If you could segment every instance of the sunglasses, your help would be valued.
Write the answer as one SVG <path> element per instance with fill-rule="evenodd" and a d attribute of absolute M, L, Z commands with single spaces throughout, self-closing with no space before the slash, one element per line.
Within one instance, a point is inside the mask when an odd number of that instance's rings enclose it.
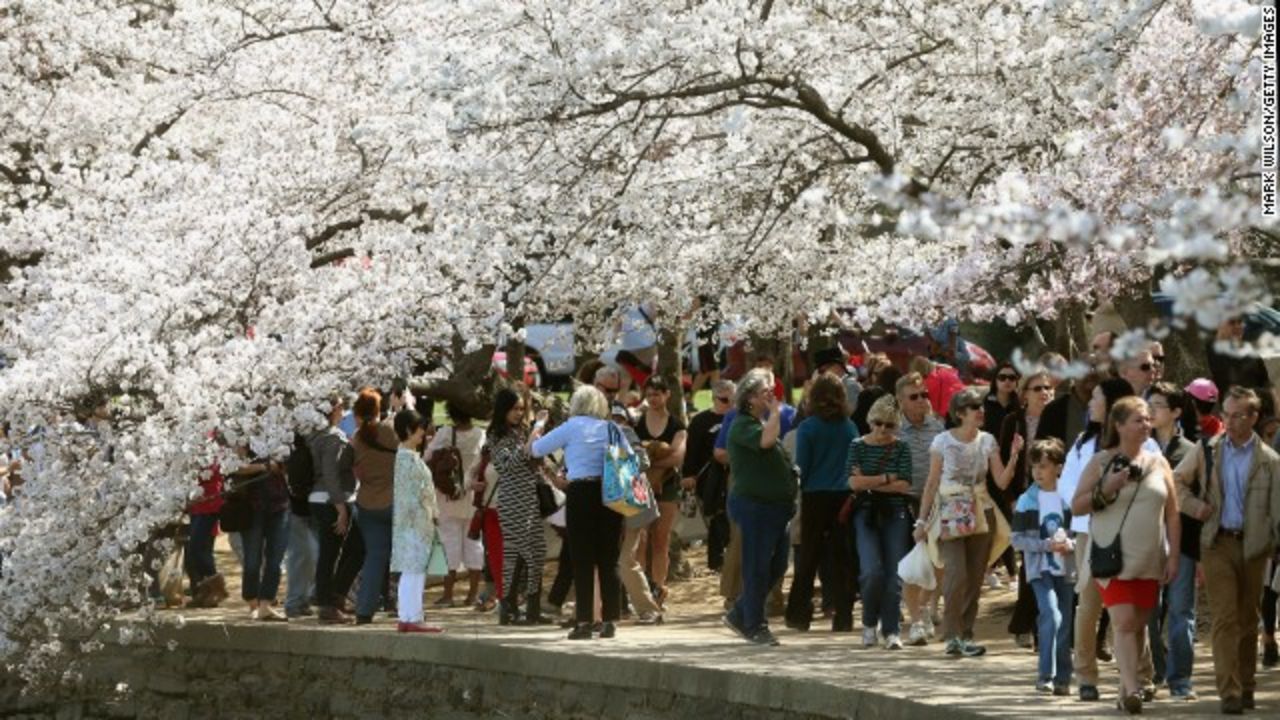
<path fill-rule="evenodd" d="M 997 375 L 997 381 L 1006 381 L 1011 382 L 1016 381 L 1020 378 L 1016 375 L 1006 374 Z"/>
<path fill-rule="evenodd" d="M 890 430 L 896 429 L 897 424 L 893 422 L 887 422 L 874 420 L 869 423 L 874 427 L 878 427 L 883 428 Z"/>
<path fill-rule="evenodd" d="M 918 393 L 913 393 L 906 396 L 906 399 L 910 401 L 917 401 L 922 399 L 927 400 L 929 397 L 928 392 L 922 392 Z"/>
<path fill-rule="evenodd" d="M 1153 363 L 1143 363 L 1137 366 L 1140 371 L 1145 372 L 1151 372 L 1153 369 Z"/>
<path fill-rule="evenodd" d="M 1032 392 L 1042 392 L 1051 391 L 1052 387 L 1048 385 L 1035 385 L 1028 389 Z"/>
<path fill-rule="evenodd" d="M 1153 359 L 1156 364 L 1163 364 L 1165 360 L 1165 355 L 1153 355 Z"/>
<path fill-rule="evenodd" d="M 729 397 L 713 397 L 714 401 L 723 403 L 727 404 L 731 402 L 732 399 Z"/>

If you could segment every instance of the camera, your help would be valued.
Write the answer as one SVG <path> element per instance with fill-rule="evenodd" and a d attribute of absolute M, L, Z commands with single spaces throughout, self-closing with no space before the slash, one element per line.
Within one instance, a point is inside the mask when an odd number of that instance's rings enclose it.
<path fill-rule="evenodd" d="M 1141 479 L 1142 475 L 1142 468 L 1136 464 L 1127 456 L 1121 454 L 1114 457 L 1110 464 L 1110 470 L 1115 471 L 1128 471 L 1129 481 L 1137 481 Z"/>

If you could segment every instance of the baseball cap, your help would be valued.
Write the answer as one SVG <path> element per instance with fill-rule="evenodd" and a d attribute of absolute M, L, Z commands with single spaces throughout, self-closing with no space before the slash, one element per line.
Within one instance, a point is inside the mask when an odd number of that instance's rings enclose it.
<path fill-rule="evenodd" d="M 1206 402 L 1217 402 L 1219 395 L 1219 390 L 1212 380 L 1205 378 L 1196 378 L 1187 385 L 1184 390 L 1198 400 Z"/>
<path fill-rule="evenodd" d="M 846 364 L 844 356 L 839 347 L 832 347 L 819 350 L 814 353 L 814 368 L 820 368 L 830 364 L 837 364 L 843 367 Z"/>

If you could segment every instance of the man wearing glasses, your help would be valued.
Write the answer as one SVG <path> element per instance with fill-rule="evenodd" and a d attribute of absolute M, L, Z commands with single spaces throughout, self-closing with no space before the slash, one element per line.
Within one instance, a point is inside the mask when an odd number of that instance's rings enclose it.
<path fill-rule="evenodd" d="M 899 439 L 906 443 L 911 455 L 911 497 L 916 509 L 916 518 L 920 515 L 918 504 L 929 474 L 930 464 L 929 449 L 935 437 L 945 430 L 944 424 L 933 414 L 928 392 L 925 387 L 923 376 L 914 372 L 901 377 L 896 384 L 896 396 L 902 416 L 899 422 Z M 933 621 L 927 609 L 931 593 L 918 586 L 906 585 L 903 593 L 912 624 L 906 644 L 916 646 L 926 645 L 933 630 Z"/>
<path fill-rule="evenodd" d="M 726 465 L 715 458 L 715 442 L 724 422 L 725 414 L 731 409 L 736 386 L 731 380 L 717 380 L 712 385 L 713 406 L 690 419 L 685 458 L 682 469 L 682 485 L 685 490 L 696 492 L 708 530 L 707 547 L 708 568 L 718 572 L 723 568 L 724 554 L 730 536 L 730 525 L 725 509 L 728 485 L 728 474 Z"/>
<path fill-rule="evenodd" d="M 1260 596 L 1265 565 L 1274 547 L 1280 514 L 1280 457 L 1254 433 L 1261 402 L 1255 391 L 1232 386 L 1223 403 L 1226 432 L 1207 445 L 1197 444 L 1178 467 L 1179 488 L 1193 488 L 1194 492 L 1180 492 L 1184 513 L 1202 521 L 1201 558 L 1209 607 L 1215 678 L 1224 714 L 1239 714 L 1256 706 L 1254 697 Z"/>
<path fill-rule="evenodd" d="M 1154 384 L 1157 373 L 1154 359 L 1150 350 L 1142 350 L 1132 357 L 1121 362 L 1119 376 L 1129 382 L 1137 396 L 1145 399 L 1152 384 Z"/>

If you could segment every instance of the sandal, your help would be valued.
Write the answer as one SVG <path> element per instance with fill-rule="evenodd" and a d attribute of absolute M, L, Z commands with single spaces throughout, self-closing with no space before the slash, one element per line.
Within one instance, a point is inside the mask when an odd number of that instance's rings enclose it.
<path fill-rule="evenodd" d="M 491 612 L 497 605 L 496 598 L 490 597 L 476 603 L 475 602 L 474 609 L 478 612 Z"/>

